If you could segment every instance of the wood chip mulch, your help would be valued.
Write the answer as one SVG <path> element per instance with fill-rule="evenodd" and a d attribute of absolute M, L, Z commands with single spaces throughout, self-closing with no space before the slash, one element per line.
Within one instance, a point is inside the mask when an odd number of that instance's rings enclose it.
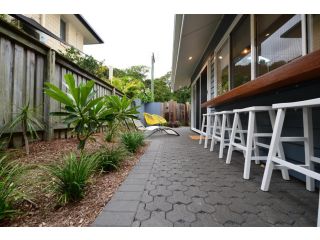
<path fill-rule="evenodd" d="M 89 185 L 86 190 L 86 195 L 80 202 L 76 203 L 68 204 L 64 206 L 58 206 L 56 199 L 48 189 L 48 183 L 49 181 L 47 173 L 43 170 L 43 166 L 62 160 L 64 155 L 70 152 L 77 152 L 76 147 L 77 143 L 76 139 L 60 139 L 47 142 L 43 141 L 32 143 L 30 146 L 30 155 L 23 154 L 23 149 L 14 152 L 15 159 L 25 164 L 30 168 L 27 172 L 24 183 L 24 191 L 26 194 L 26 200 L 21 203 L 17 207 L 21 212 L 14 220 L 3 222 L 0 226 L 37 226 L 42 227 L 57 226 L 61 227 L 66 226 L 90 226 L 111 198 L 116 190 L 125 179 L 128 174 L 137 162 L 148 146 L 148 143 L 135 154 L 127 157 L 123 162 L 122 166 L 118 170 L 107 173 L 98 173 L 92 177 Z M 102 134 L 97 134 L 95 137 L 97 141 L 92 141 L 87 144 L 86 148 L 86 152 L 92 152 L 100 148 L 102 144 L 109 146 L 103 140 Z"/>

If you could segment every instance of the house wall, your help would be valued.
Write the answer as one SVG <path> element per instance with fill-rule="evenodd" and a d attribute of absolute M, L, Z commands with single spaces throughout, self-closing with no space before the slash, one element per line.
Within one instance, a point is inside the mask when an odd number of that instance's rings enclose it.
<path fill-rule="evenodd" d="M 66 23 L 66 39 L 67 43 L 82 51 L 83 50 L 83 46 L 84 38 L 80 31 L 78 31 L 76 27 L 71 23 L 66 20 L 62 18 Z M 44 27 L 45 27 L 50 31 L 59 37 L 60 37 L 60 21 L 61 15 L 59 14 L 44 14 Z M 64 50 L 69 47 L 65 44 L 59 41 L 48 36 L 46 36 L 44 41 L 43 42 L 51 47 L 56 50 L 59 50 L 64 51 Z M 29 17 L 41 24 L 41 14 L 25 14 L 25 16 Z"/>
<path fill-rule="evenodd" d="M 275 103 L 298 101 L 320 97 L 320 82 L 318 78 L 304 83 L 288 87 L 283 88 L 246 99 L 240 100 L 236 102 L 215 107 L 215 111 L 231 110 L 253 106 L 266 105 L 270 106 Z M 193 75 L 193 82 L 199 73 L 199 68 L 200 70 L 209 59 L 210 71 L 213 72 L 212 56 L 214 50 L 224 34 L 231 24 L 230 19 L 224 18 L 221 23 L 221 28 L 219 27 L 203 57 L 201 62 L 196 68 L 196 70 Z M 302 136 L 303 132 L 302 123 L 302 117 L 301 110 L 288 110 L 284 126 L 283 136 Z M 284 143 L 284 148 L 287 160 L 293 162 L 304 163 L 304 148 L 302 143 Z M 320 156 L 320 108 L 315 108 L 313 111 L 314 135 L 315 156 Z M 272 131 L 268 115 L 263 113 L 261 114 L 257 114 L 257 125 L 258 131 Z M 295 172 L 291 171 L 291 175 L 305 181 L 304 176 Z M 247 115 L 242 115 L 241 118 L 243 126 L 247 126 Z M 213 98 L 214 88 L 207 89 Z M 211 87 L 215 80 L 211 78 Z M 320 170 L 320 166 L 316 166 L 316 169 Z M 268 139 L 264 142 L 268 143 Z M 264 152 L 264 156 L 268 153 Z M 209 109 L 210 112 L 213 109 Z"/>

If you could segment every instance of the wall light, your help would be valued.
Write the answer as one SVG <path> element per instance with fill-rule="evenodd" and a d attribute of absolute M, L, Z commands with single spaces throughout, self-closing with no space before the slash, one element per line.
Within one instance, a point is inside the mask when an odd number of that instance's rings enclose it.
<path fill-rule="evenodd" d="M 223 57 L 221 56 L 219 56 L 219 59 L 223 59 Z"/>
<path fill-rule="evenodd" d="M 188 59 L 188 60 L 192 60 L 192 56 L 191 55 Z"/>

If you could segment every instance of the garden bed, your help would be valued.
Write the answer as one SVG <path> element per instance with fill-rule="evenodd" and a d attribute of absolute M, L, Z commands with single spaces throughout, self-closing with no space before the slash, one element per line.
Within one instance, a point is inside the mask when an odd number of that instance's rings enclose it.
<path fill-rule="evenodd" d="M 31 168 L 24 177 L 24 184 L 23 189 L 28 200 L 25 200 L 16 207 L 22 212 L 13 220 L 4 222 L 0 226 L 89 226 L 95 219 L 109 200 L 110 200 L 113 194 L 137 162 L 146 149 L 147 144 L 139 149 L 136 153 L 128 156 L 122 163 L 120 168 L 116 171 L 105 173 L 101 172 L 94 175 L 91 179 L 86 191 L 85 197 L 80 202 L 74 203 L 70 203 L 64 206 L 57 205 L 56 199 L 49 190 L 50 176 L 44 171 L 44 167 L 48 165 L 62 160 L 64 155 L 75 150 L 77 143 L 76 139 L 62 139 L 46 142 L 42 141 L 30 144 L 30 155 L 24 155 L 23 149 L 12 152 L 16 160 Z M 89 141 L 85 149 L 86 152 L 94 152 L 104 145 L 111 147 L 112 144 L 117 145 L 117 143 L 107 143 L 103 141 L 103 134 L 95 134 L 96 141 Z"/>

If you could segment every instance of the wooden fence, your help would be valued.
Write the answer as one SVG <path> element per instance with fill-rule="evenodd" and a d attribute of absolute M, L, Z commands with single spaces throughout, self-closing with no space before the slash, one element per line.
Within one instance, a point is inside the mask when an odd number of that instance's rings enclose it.
<path fill-rule="evenodd" d="M 46 96 L 43 92 L 44 82 L 50 82 L 65 90 L 64 80 L 63 76 L 67 73 L 72 73 L 78 84 L 92 80 L 96 81 L 94 86 L 97 96 L 116 94 L 122 97 L 122 93 L 104 81 L 94 76 L 88 72 L 80 68 L 75 64 L 48 47 L 48 46 L 33 38 L 16 28 L 7 23 L 0 20 L 0 127 L 12 120 L 21 107 L 28 101 L 31 107 L 36 108 L 36 115 L 44 124 L 44 129 L 39 129 L 40 136 L 44 139 L 48 140 L 54 138 L 67 138 L 70 134 L 65 125 L 61 123 L 60 119 L 49 117 L 49 112 L 54 111 L 59 111 L 61 107 L 60 104 Z M 14 145 L 21 145 L 22 141 L 21 133 L 21 129 L 17 128 L 13 139 Z"/>
<path fill-rule="evenodd" d="M 178 121 L 179 121 L 181 125 L 185 126 L 189 126 L 190 124 L 190 104 L 188 103 L 184 104 L 180 103 L 178 103 L 175 101 L 168 101 L 170 102 L 166 102 L 162 103 L 162 107 L 161 111 L 164 118 L 166 118 L 167 121 L 171 123 Z"/>

